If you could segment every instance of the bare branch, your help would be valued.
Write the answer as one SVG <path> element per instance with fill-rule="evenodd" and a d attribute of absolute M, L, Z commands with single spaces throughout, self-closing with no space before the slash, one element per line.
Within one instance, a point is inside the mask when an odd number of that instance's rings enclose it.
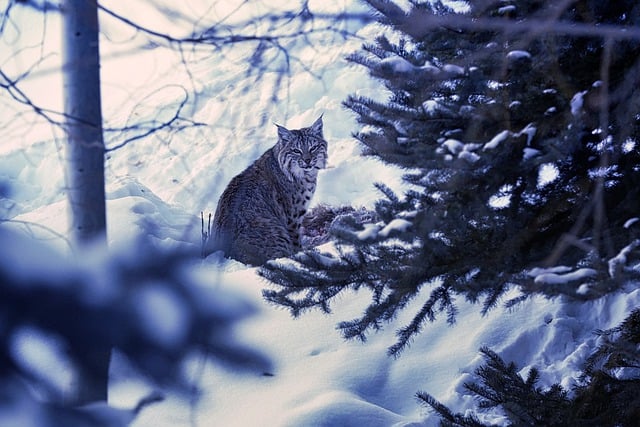
<path fill-rule="evenodd" d="M 154 134 L 159 131 L 171 128 L 175 131 L 180 131 L 188 128 L 206 126 L 208 125 L 202 122 L 198 122 L 181 116 L 181 113 L 189 100 L 189 96 L 186 90 L 181 86 L 177 86 L 184 90 L 184 97 L 177 107 L 173 115 L 166 120 L 162 121 L 152 120 L 145 122 L 138 123 L 134 125 L 120 128 L 104 128 L 105 133 L 122 133 L 134 131 L 142 132 L 131 137 L 127 138 L 115 146 L 105 148 L 107 153 L 117 150 L 133 142 Z"/>
<path fill-rule="evenodd" d="M 204 30 L 200 33 L 196 33 L 185 37 L 175 37 L 163 32 L 146 27 L 99 4 L 99 9 L 114 18 L 148 35 L 172 44 L 178 44 L 205 45 L 219 47 L 226 45 L 247 42 L 274 42 L 278 40 L 294 39 L 314 33 L 327 32 L 345 35 L 342 31 L 334 25 L 335 21 L 347 21 L 370 22 L 374 19 L 369 14 L 353 13 L 329 14 L 311 14 L 306 7 L 300 12 L 284 12 L 279 15 L 264 15 L 236 25 L 224 25 L 220 23 L 216 26 Z M 300 18 L 301 23 L 312 21 L 311 17 L 330 22 L 325 26 L 317 28 L 302 28 L 304 25 L 299 25 L 298 29 L 286 31 L 281 33 L 274 33 L 275 29 Z M 267 20 L 273 23 L 268 34 L 238 34 L 235 30 L 254 27 L 258 22 Z"/>
<path fill-rule="evenodd" d="M 53 236 L 56 240 L 60 240 L 64 242 L 72 253 L 74 252 L 73 246 L 68 238 L 64 235 L 46 226 L 39 223 L 28 221 L 13 219 L 8 220 L 0 221 L 0 225 L 2 223 L 21 224 L 29 233 L 32 237 L 36 235 L 31 228 L 37 228 L 45 231 Z"/>
<path fill-rule="evenodd" d="M 6 89 L 6 90 L 13 99 L 19 103 L 30 107 L 34 112 L 50 123 L 57 126 L 62 126 L 63 122 L 66 117 L 65 113 L 41 107 L 33 102 L 17 85 L 18 81 L 10 78 L 5 72 L 0 69 L 0 77 L 3 81 L 0 81 L 0 88 Z M 55 119 L 54 117 L 59 117 L 59 119 Z"/>

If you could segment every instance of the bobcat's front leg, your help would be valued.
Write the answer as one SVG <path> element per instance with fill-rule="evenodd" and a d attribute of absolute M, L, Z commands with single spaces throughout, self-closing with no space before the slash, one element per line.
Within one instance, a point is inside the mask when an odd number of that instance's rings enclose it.
<path fill-rule="evenodd" d="M 302 250 L 301 239 L 301 221 L 297 220 L 295 221 L 291 221 L 288 227 L 288 231 L 291 239 L 291 246 L 292 244 L 291 253 L 293 254 L 298 252 Z"/>

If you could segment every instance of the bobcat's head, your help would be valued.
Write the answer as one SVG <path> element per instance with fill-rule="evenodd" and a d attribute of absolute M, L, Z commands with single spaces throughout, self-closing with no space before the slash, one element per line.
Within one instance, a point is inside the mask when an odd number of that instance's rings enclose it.
<path fill-rule="evenodd" d="M 322 132 L 322 116 L 320 116 L 311 126 L 297 130 L 289 130 L 281 126 L 277 125 L 278 131 L 278 142 L 276 146 L 277 159 L 281 169 L 289 179 L 297 178 L 301 179 L 305 177 L 315 178 L 318 169 L 322 169 L 326 167 L 327 154 L 327 143 L 324 139 Z"/>

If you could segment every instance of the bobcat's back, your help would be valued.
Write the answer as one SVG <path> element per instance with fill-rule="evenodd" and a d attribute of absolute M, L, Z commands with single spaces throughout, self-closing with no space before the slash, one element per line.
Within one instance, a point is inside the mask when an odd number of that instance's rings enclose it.
<path fill-rule="evenodd" d="M 290 255 L 301 249 L 300 244 L 300 230 L 304 214 L 315 191 L 318 170 L 326 166 L 327 144 L 322 135 L 322 121 L 320 117 L 311 127 L 298 130 L 288 130 L 283 127 L 278 127 L 278 142 L 244 171 L 232 179 L 220 198 L 214 218 L 211 241 L 205 253 L 210 253 L 216 250 L 223 250 L 225 255 L 245 263 L 256 265 L 263 264 L 266 260 Z"/>

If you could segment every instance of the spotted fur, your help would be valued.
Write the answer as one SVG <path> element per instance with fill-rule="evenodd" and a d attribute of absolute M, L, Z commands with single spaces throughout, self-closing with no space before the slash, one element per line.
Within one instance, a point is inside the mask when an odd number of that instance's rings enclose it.
<path fill-rule="evenodd" d="M 214 218 L 210 242 L 205 249 L 205 254 L 218 250 L 224 251 L 225 255 L 247 264 L 260 265 L 270 259 L 291 255 L 301 249 L 301 230 L 303 217 L 315 192 L 318 170 L 326 167 L 327 153 L 327 143 L 323 136 L 322 125 L 322 116 L 309 127 L 295 130 L 290 130 L 278 125 L 278 142 L 257 160 L 240 174 L 233 178 L 220 198 Z"/>

